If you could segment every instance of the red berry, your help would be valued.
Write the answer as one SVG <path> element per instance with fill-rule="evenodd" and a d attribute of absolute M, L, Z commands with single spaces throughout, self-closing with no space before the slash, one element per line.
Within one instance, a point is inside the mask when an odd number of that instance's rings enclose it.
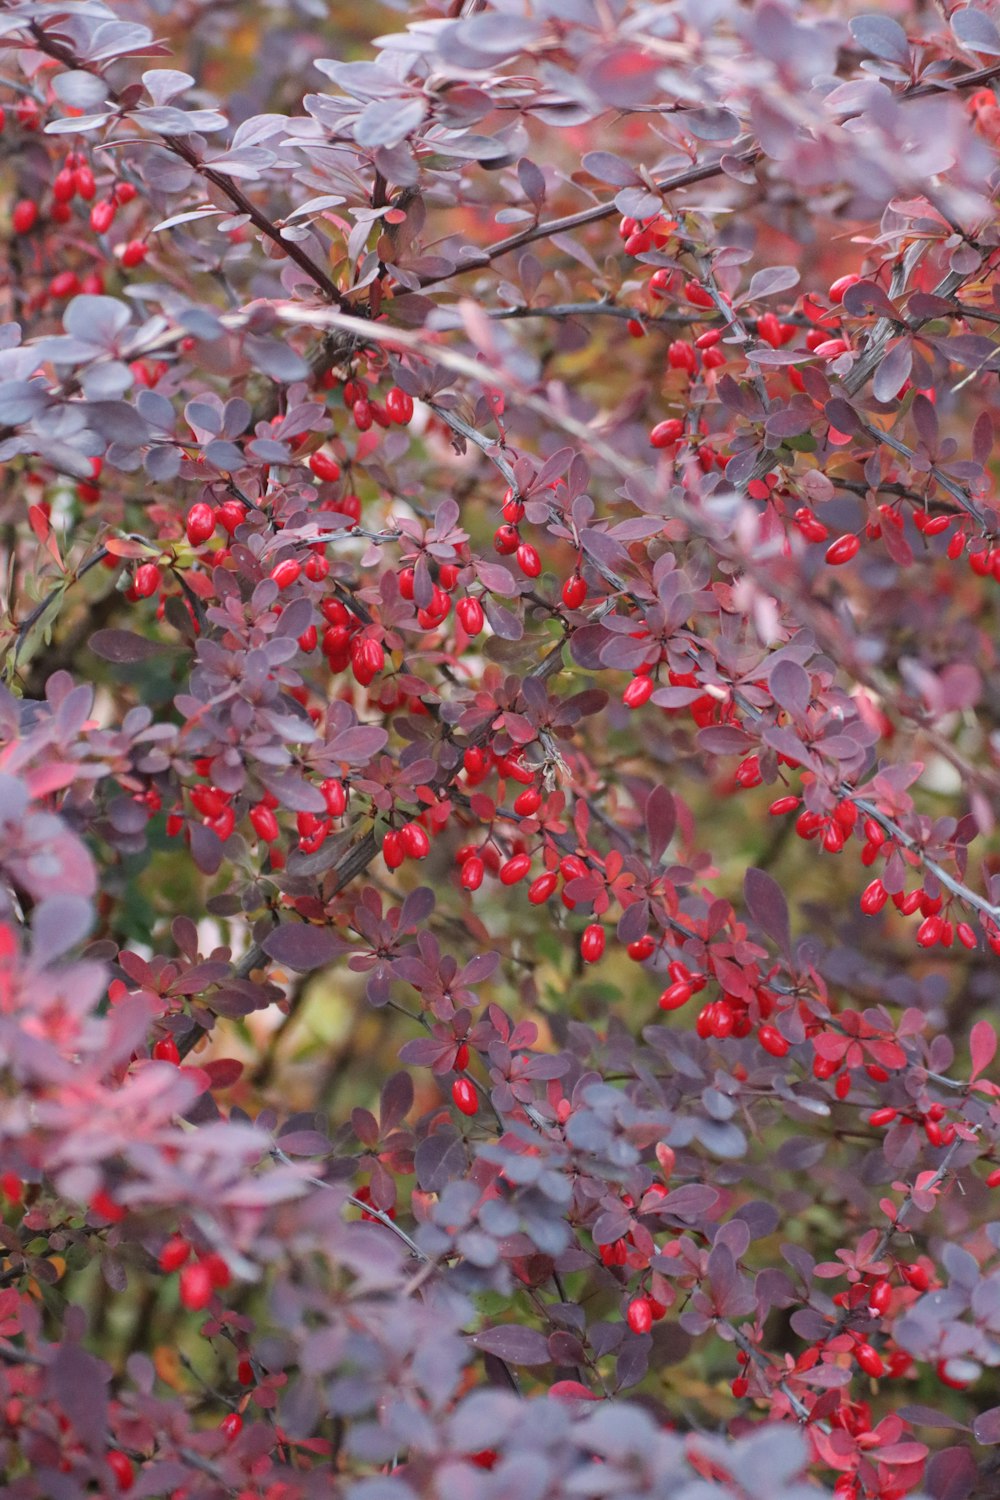
<path fill-rule="evenodd" d="M 301 573 L 301 564 L 295 559 L 289 558 L 283 560 L 275 565 L 270 574 L 270 578 L 274 581 L 279 589 L 283 590 L 297 581 Z"/>
<path fill-rule="evenodd" d="M 540 557 L 535 547 L 528 543 L 521 543 L 516 550 L 516 556 L 518 564 L 525 575 L 531 578 L 537 578 L 541 572 L 541 562 Z"/>
<path fill-rule="evenodd" d="M 921 1291 L 927 1290 L 930 1285 L 930 1275 L 923 1266 L 917 1263 L 905 1264 L 901 1263 L 899 1267 L 900 1272 L 909 1285 L 915 1289 Z"/>
<path fill-rule="evenodd" d="M 653 1321 L 650 1301 L 645 1297 L 636 1297 L 630 1302 L 627 1309 L 626 1317 L 629 1326 L 634 1333 L 641 1335 L 649 1332 Z"/>
<path fill-rule="evenodd" d="M 116 1487 L 119 1492 L 124 1492 L 130 1489 L 134 1483 L 134 1471 L 132 1463 L 127 1456 L 119 1450 L 109 1450 L 105 1455 L 105 1462 L 111 1470 L 114 1477 Z"/>
<path fill-rule="evenodd" d="M 311 455 L 308 461 L 309 467 L 314 475 L 323 482 L 335 482 L 340 478 L 341 470 L 339 464 L 331 457 L 320 450 Z"/>
<path fill-rule="evenodd" d="M 658 1003 L 659 1008 L 668 1011 L 678 1009 L 685 1005 L 692 997 L 694 991 L 690 983 L 683 981 L 677 981 L 661 993 Z"/>
<path fill-rule="evenodd" d="M 146 563 L 139 566 L 135 573 L 132 586 L 136 595 L 141 598 L 150 597 L 158 591 L 161 579 L 160 571 L 155 563 Z"/>
<path fill-rule="evenodd" d="M 250 1386 L 255 1384 L 255 1377 L 251 1360 L 245 1359 L 239 1362 L 237 1369 L 237 1378 L 240 1384 L 244 1386 Z"/>
<path fill-rule="evenodd" d="M 898 1112 L 895 1108 L 889 1107 L 882 1107 L 872 1112 L 868 1118 L 868 1122 L 872 1127 L 877 1128 L 893 1123 L 898 1117 Z"/>
<path fill-rule="evenodd" d="M 876 1350 L 869 1344 L 865 1342 L 860 1342 L 855 1349 L 855 1356 L 858 1364 L 865 1373 L 874 1378 L 881 1378 L 885 1372 L 884 1362 Z"/>
<path fill-rule="evenodd" d="M 542 794 L 536 787 L 526 789 L 515 798 L 513 805 L 513 809 L 519 816 L 528 817 L 533 815 L 539 808 L 542 802 Z"/>
<path fill-rule="evenodd" d="M 674 369 L 681 369 L 693 374 L 697 368 L 698 361 L 696 352 L 692 344 L 684 340 L 674 340 L 669 344 L 667 353 L 668 365 Z"/>
<path fill-rule="evenodd" d="M 406 823 L 400 831 L 400 838 L 407 855 L 411 858 L 419 860 L 426 858 L 430 851 L 431 846 L 429 837 L 426 831 L 419 823 L 411 821 Z"/>
<path fill-rule="evenodd" d="M 530 903 L 538 905 L 542 904 L 550 898 L 554 892 L 558 883 L 558 875 L 554 872 L 548 872 L 537 877 L 530 885 L 528 891 L 528 899 Z"/>
<path fill-rule="evenodd" d="M 205 502 L 198 502 L 191 506 L 187 514 L 185 528 L 187 537 L 192 546 L 199 546 L 213 535 L 216 527 L 216 516 L 212 506 Z"/>
<path fill-rule="evenodd" d="M 945 924 L 943 919 L 937 914 L 932 914 L 924 919 L 918 927 L 916 937 L 918 944 L 923 947 L 930 947 L 936 945 L 943 936 Z"/>
<path fill-rule="evenodd" d="M 832 566 L 842 565 L 856 556 L 860 549 L 860 540 L 855 534 L 845 534 L 832 543 L 825 553 L 826 562 Z"/>
<path fill-rule="evenodd" d="M 1000 1169 L 995 1169 L 989 1173 L 985 1179 L 985 1185 L 990 1189 L 1000 1186 Z"/>
<path fill-rule="evenodd" d="M 645 704 L 651 697 L 655 689 L 655 684 L 651 676 L 645 675 L 640 675 L 633 678 L 626 688 L 622 696 L 622 702 L 628 709 L 635 709 Z"/>
<path fill-rule="evenodd" d="M 156 1042 L 152 1049 L 153 1060 L 164 1061 L 176 1066 L 180 1064 L 181 1058 L 176 1042 L 172 1037 L 166 1037 Z"/>
<path fill-rule="evenodd" d="M 597 962 L 603 954 L 605 947 L 605 936 L 604 929 L 597 923 L 588 925 L 581 938 L 580 950 L 583 961 L 589 963 Z"/>
<path fill-rule="evenodd" d="M 531 857 L 526 853 L 520 853 L 511 857 L 500 867 L 499 876 L 501 883 L 509 886 L 520 882 L 527 874 L 530 869 Z"/>
<path fill-rule="evenodd" d="M 347 803 L 347 792 L 343 782 L 335 778 L 327 778 L 319 786 L 325 802 L 327 811 L 330 817 L 338 818 L 342 816 L 346 809 Z"/>
<path fill-rule="evenodd" d="M 866 887 L 860 899 L 860 907 L 863 914 L 872 915 L 878 913 L 885 905 L 888 899 L 888 894 L 881 880 L 877 878 Z"/>
<path fill-rule="evenodd" d="M 494 550 L 501 555 L 511 555 L 519 549 L 520 537 L 516 526 L 509 524 L 503 524 L 495 531 L 493 542 Z"/>
<path fill-rule="evenodd" d="M 850 287 L 860 282 L 861 277 L 853 272 L 837 279 L 830 285 L 828 294 L 831 302 L 839 305 L 842 301 L 845 293 Z"/>
<path fill-rule="evenodd" d="M 406 852 L 399 834 L 390 829 L 384 836 L 382 847 L 383 858 L 389 870 L 395 870 L 405 861 Z"/>
<path fill-rule="evenodd" d="M 647 933 L 641 938 L 627 945 L 627 951 L 629 958 L 636 962 L 644 962 L 655 952 L 656 946 L 655 940 Z"/>
<path fill-rule="evenodd" d="M 191 1252 L 191 1246 L 183 1237 L 175 1236 L 166 1241 L 161 1250 L 158 1260 L 159 1267 L 164 1272 L 169 1274 L 177 1270 L 187 1262 Z"/>
<path fill-rule="evenodd" d="M 876 1282 L 869 1291 L 868 1300 L 868 1307 L 871 1314 L 880 1317 L 887 1311 L 892 1299 L 892 1288 L 889 1281 L 883 1279 Z"/>
<path fill-rule="evenodd" d="M 392 387 L 387 393 L 385 403 L 386 411 L 392 421 L 400 425 L 405 425 L 412 419 L 414 408 L 413 398 L 409 393 L 398 387 Z"/>
<path fill-rule="evenodd" d="M 217 521 L 229 535 L 233 534 L 238 526 L 246 519 L 246 509 L 238 500 L 228 500 L 219 505 L 216 509 L 215 513 Z"/>
<path fill-rule="evenodd" d="M 463 628 L 470 637 L 476 636 L 483 630 L 485 622 L 485 616 L 482 604 L 477 598 L 468 597 L 459 600 L 456 606 L 456 615 Z"/>
<path fill-rule="evenodd" d="M 18 234 L 26 234 L 33 229 L 38 219 L 38 207 L 34 201 L 27 199 L 22 199 L 15 204 L 11 217 L 11 222 L 14 232 Z"/>
<path fill-rule="evenodd" d="M 270 843 L 274 842 L 279 838 L 280 832 L 278 821 L 273 810 L 263 803 L 260 803 L 250 809 L 249 818 L 252 826 L 258 837 L 265 842 Z"/>
<path fill-rule="evenodd" d="M 562 601 L 567 608 L 574 610 L 580 608 L 587 598 L 587 586 L 584 579 L 578 573 L 574 573 L 564 582 L 561 593 Z"/>
<path fill-rule="evenodd" d="M 960 942 L 968 949 L 973 949 L 977 947 L 977 938 L 976 933 L 972 926 L 965 922 L 959 922 L 956 926 L 956 934 Z"/>
<path fill-rule="evenodd" d="M 116 212 L 116 205 L 113 199 L 107 199 L 94 204 L 90 214 L 90 225 L 95 234 L 104 234 L 109 230 L 114 220 Z"/>
<path fill-rule="evenodd" d="M 474 1116 L 478 1110 L 478 1096 L 474 1084 L 468 1079 L 463 1077 L 455 1080 L 452 1085 L 451 1090 L 453 1100 L 457 1108 L 467 1116 Z"/>
<path fill-rule="evenodd" d="M 211 1252 L 200 1258 L 200 1264 L 207 1270 L 213 1289 L 223 1289 L 231 1283 L 232 1277 L 228 1264 L 221 1255 Z"/>
<path fill-rule="evenodd" d="M 38 129 L 41 121 L 41 109 L 35 98 L 25 95 L 18 100 L 15 106 L 15 115 L 19 124 L 23 129 L 33 131 Z"/>
<path fill-rule="evenodd" d="M 482 885 L 485 872 L 485 863 L 479 856 L 472 856 L 462 863 L 460 874 L 460 883 L 464 889 L 474 891 Z"/>
<path fill-rule="evenodd" d="M 144 241 L 133 239 L 125 244 L 121 256 L 121 264 L 127 268 L 133 268 L 141 264 L 149 254 L 149 247 Z"/>
<path fill-rule="evenodd" d="M 777 1058 L 784 1057 L 790 1049 L 790 1042 L 773 1026 L 765 1025 L 758 1030 L 758 1040 L 762 1048 L 771 1055 Z"/>
<path fill-rule="evenodd" d="M 689 281 L 684 288 L 685 298 L 693 305 L 705 308 L 713 308 L 715 304 L 712 294 L 698 281 Z"/>
<path fill-rule="evenodd" d="M 123 181 L 116 184 L 114 188 L 114 195 L 117 202 L 120 206 L 124 206 L 135 199 L 138 191 L 133 182 Z M 93 176 L 88 168 L 81 168 L 78 173 L 78 181 L 77 190 L 81 196 L 92 197 L 94 190 Z M 90 190 L 89 194 L 85 190 L 87 176 L 90 180 L 89 184 Z"/>
<path fill-rule="evenodd" d="M 191 1311 L 199 1311 L 208 1306 L 212 1297 L 213 1287 L 210 1273 L 204 1264 L 199 1261 L 184 1266 L 180 1274 L 179 1293 L 182 1306 Z"/>
<path fill-rule="evenodd" d="M 52 192 L 54 200 L 59 203 L 68 203 L 74 196 L 76 191 L 75 174 L 71 168 L 64 167 L 56 174 L 52 184 Z"/>
<path fill-rule="evenodd" d="M 797 809 L 800 804 L 800 798 L 794 795 L 789 795 L 777 799 L 771 803 L 768 810 L 770 815 L 775 816 L 780 816 Z"/>
<path fill-rule="evenodd" d="M 232 1441 L 241 1433 L 243 1426 L 243 1418 L 237 1413 L 233 1412 L 224 1417 L 219 1425 L 219 1429 L 228 1441 Z"/>
<path fill-rule="evenodd" d="M 684 433 L 684 423 L 679 419 L 668 419 L 654 426 L 650 433 L 649 440 L 652 447 L 660 449 L 671 447 L 677 443 Z"/>

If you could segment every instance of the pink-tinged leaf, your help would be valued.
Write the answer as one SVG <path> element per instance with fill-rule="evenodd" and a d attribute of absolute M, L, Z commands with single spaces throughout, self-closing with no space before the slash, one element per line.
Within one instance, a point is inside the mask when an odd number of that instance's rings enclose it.
<path fill-rule="evenodd" d="M 214 1089 L 221 1089 L 230 1087 L 239 1080 L 244 1070 L 244 1064 L 237 1059 L 223 1058 L 201 1064 L 209 1079 L 210 1087 Z"/>
<path fill-rule="evenodd" d="M 997 1047 L 997 1035 L 991 1023 L 985 1020 L 979 1020 L 972 1028 L 970 1035 L 970 1053 L 972 1065 L 971 1079 L 974 1079 L 988 1068 L 995 1055 Z"/>
<path fill-rule="evenodd" d="M 598 1395 L 579 1382 L 572 1380 L 561 1380 L 548 1387 L 547 1394 L 550 1399 L 570 1402 L 578 1400 L 591 1402 L 595 1402 L 601 1399 Z"/>

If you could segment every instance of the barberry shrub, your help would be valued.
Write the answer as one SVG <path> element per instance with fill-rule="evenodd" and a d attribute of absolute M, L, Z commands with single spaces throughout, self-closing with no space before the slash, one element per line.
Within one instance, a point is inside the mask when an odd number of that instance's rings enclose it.
<path fill-rule="evenodd" d="M 0 330 L 0 447 L 5 614 L 0 625 L 0 1473 L 13 1500 L 98 1494 L 252 1500 L 678 1496 L 678 1500 L 967 1500 L 992 1494 L 1000 1432 L 1000 1099 L 992 1021 L 1000 940 L 1000 717 L 996 689 L 1000 527 L 993 449 L 1000 327 L 1000 32 L 991 2 L 864 11 L 814 0 L 348 6 L 17 2 L 0 12 L 5 320 Z"/>

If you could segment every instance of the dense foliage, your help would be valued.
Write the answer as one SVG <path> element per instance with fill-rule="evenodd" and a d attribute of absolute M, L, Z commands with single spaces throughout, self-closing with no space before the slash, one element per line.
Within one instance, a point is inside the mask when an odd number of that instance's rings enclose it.
<path fill-rule="evenodd" d="M 1000 327 L 1000 19 L 992 2 L 857 9 L 845 0 L 439 0 L 395 6 L 13 0 L 0 6 L 4 272 L 0 359 L 0 540 L 5 550 L 0 737 L 0 1469 L 11 1500 L 100 1494 L 253 1500 L 537 1500 L 668 1495 L 680 1500 L 961 1500 L 993 1494 L 1000 1423 L 1000 1097 L 992 1022 L 1000 939 L 1000 701 L 996 692 L 1000 519 L 993 452 Z"/>

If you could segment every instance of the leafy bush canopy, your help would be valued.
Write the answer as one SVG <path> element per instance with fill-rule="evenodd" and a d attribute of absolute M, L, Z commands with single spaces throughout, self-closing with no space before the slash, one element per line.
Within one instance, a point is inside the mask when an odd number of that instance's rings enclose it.
<path fill-rule="evenodd" d="M 0 451 L 6 611 L 0 623 L 0 1470 L 12 1500 L 104 1494 L 257 1500 L 676 1496 L 676 1500 L 962 1500 L 990 1494 L 1000 1423 L 1000 1108 L 992 1022 L 1000 938 L 1000 719 L 995 692 L 1000 513 L 995 501 L 1000 30 L 991 3 L 861 12 L 846 4 L 509 0 L 368 8 L 23 2 L 2 7 L 5 311 L 0 333 Z"/>

